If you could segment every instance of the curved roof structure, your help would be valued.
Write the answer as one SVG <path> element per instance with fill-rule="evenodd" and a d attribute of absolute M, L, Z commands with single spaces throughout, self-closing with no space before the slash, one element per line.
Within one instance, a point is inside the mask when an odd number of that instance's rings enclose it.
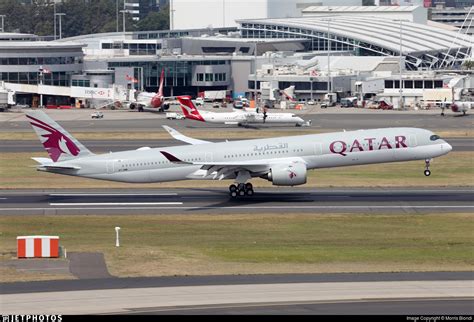
<path fill-rule="evenodd" d="M 380 55 L 400 55 L 400 44 L 402 48 L 402 55 L 407 56 L 407 62 L 414 66 L 425 65 L 432 67 L 437 64 L 451 63 L 458 58 L 462 59 L 467 55 L 474 43 L 474 37 L 467 35 L 422 24 L 405 21 L 397 21 L 364 16 L 325 16 L 296 18 L 240 20 L 241 29 L 244 37 L 259 37 L 282 38 L 304 37 L 309 39 L 328 40 L 328 28 L 332 43 L 342 43 Z"/>

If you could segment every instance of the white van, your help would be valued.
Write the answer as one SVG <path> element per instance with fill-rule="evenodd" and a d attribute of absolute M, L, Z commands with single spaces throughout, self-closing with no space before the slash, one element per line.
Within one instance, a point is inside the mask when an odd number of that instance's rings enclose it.
<path fill-rule="evenodd" d="M 195 101 L 195 105 L 198 106 L 203 106 L 204 104 L 204 99 L 201 97 L 197 97 Z"/>

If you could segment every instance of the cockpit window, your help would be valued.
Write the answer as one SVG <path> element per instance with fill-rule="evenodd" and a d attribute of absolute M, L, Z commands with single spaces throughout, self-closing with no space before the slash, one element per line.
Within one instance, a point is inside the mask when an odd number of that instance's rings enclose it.
<path fill-rule="evenodd" d="M 430 135 L 430 139 L 431 141 L 435 141 L 441 138 L 439 137 L 441 136 L 436 135 L 432 135 L 431 137 Z"/>

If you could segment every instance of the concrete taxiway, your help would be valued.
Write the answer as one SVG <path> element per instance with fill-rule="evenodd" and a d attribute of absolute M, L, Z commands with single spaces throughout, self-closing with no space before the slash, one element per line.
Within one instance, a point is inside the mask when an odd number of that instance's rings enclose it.
<path fill-rule="evenodd" d="M 123 132 L 122 138 L 126 139 L 126 132 L 142 132 L 151 133 L 164 131 L 160 125 L 167 125 L 180 130 L 195 130 L 230 129 L 240 131 L 254 131 L 257 137 L 260 131 L 284 129 L 295 129 L 295 126 L 271 124 L 257 124 L 247 128 L 217 124 L 212 124 L 189 120 L 167 120 L 163 114 L 129 112 L 123 111 L 106 111 L 105 119 L 95 120 L 77 116 L 79 111 L 64 111 L 56 115 L 48 111 L 51 116 L 70 132 Z M 366 129 L 386 127 L 416 127 L 437 130 L 449 130 L 472 129 L 473 121 L 472 114 L 463 117 L 451 116 L 442 117 L 437 113 L 435 114 L 431 111 L 407 112 L 363 111 L 354 110 L 348 113 L 344 111 L 335 111 L 328 113 L 297 113 L 307 121 L 312 120 L 312 127 L 303 127 L 297 129 L 309 129 L 331 131 Z M 6 118 L 1 121 L 0 132 L 31 132 L 31 127 L 23 114 L 15 113 L 14 117 Z M 114 113 L 111 117 L 107 120 L 107 113 Z"/>
<path fill-rule="evenodd" d="M 0 192 L 0 215 L 59 215 L 102 214 L 181 214 L 217 213 L 222 214 L 266 212 L 273 213 L 287 213 L 293 211 L 300 213 L 401 213 L 444 212 L 451 211 L 468 213 L 474 211 L 474 190 L 467 188 L 436 189 L 419 187 L 420 188 L 393 188 L 352 189 L 342 190 L 338 189 L 278 188 L 257 188 L 255 196 L 231 199 L 226 188 L 218 189 L 194 189 L 126 190 L 77 190 L 41 191 L 5 190 Z"/>
<path fill-rule="evenodd" d="M 472 303 L 473 295 L 473 272 L 421 272 L 419 273 L 371 273 L 349 274 L 303 274 L 175 277 L 107 279 L 72 281 L 51 281 L 20 283 L 0 283 L 0 293 L 2 297 L 2 312 L 9 314 L 35 313 L 68 314 L 105 314 L 109 313 L 130 314 L 333 314 L 472 314 L 474 310 Z"/>
<path fill-rule="evenodd" d="M 292 308 L 306 303 L 317 304 L 328 304 L 354 302 L 369 302 L 391 300 L 417 301 L 429 299 L 437 299 L 439 307 L 441 301 L 451 300 L 464 301 L 471 299 L 474 295 L 473 288 L 473 281 L 411 281 L 407 282 L 395 281 L 386 282 L 362 282 L 316 283 L 262 284 L 171 287 L 80 291 L 15 294 L 2 295 L 2 313 L 15 314 L 90 314 L 102 314 L 107 313 L 117 314 L 162 312 L 166 310 L 183 311 L 188 307 L 207 306 L 208 310 L 220 305 L 228 306 L 232 304 L 234 309 L 256 306 L 269 306 L 277 304 L 282 304 Z M 466 308 L 468 314 L 474 311 L 468 304 Z"/>

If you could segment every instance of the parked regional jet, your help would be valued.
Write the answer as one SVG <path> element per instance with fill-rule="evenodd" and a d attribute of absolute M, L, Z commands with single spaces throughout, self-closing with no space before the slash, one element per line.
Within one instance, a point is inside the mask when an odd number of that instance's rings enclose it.
<path fill-rule="evenodd" d="M 307 183 L 307 170 L 311 169 L 414 160 L 425 160 L 425 177 L 431 174 L 429 168 L 431 159 L 449 153 L 453 147 L 429 130 L 414 128 L 387 128 L 307 135 L 269 138 L 216 143 L 187 137 L 168 127 L 164 127 L 174 138 L 190 145 L 155 148 L 141 148 L 134 150 L 96 155 L 90 151 L 42 111 L 27 112 L 27 118 L 38 135 L 50 158 L 32 158 L 39 163 L 37 170 L 67 175 L 97 179 L 133 183 L 145 183 L 195 179 L 230 179 L 236 182 L 229 187 L 231 197 L 254 195 L 253 185 L 247 181 L 254 177 L 263 178 L 278 186 L 293 186 Z"/>
<path fill-rule="evenodd" d="M 293 124 L 296 126 L 310 126 L 311 121 L 306 122 L 301 118 L 291 113 L 267 113 L 266 111 L 263 113 L 258 113 L 255 111 L 249 111 L 235 110 L 232 112 L 222 113 L 218 113 L 206 111 L 199 111 L 195 106 L 189 96 L 178 96 L 177 98 L 184 115 L 188 119 L 195 120 L 203 122 L 224 124 L 229 125 L 236 125 L 240 126 L 244 125 L 269 123 L 274 124 Z"/>
<path fill-rule="evenodd" d="M 162 112 L 169 108 L 169 104 L 165 103 L 166 97 L 163 96 L 164 76 L 164 69 L 162 69 L 160 80 L 160 84 L 157 93 L 146 92 L 142 92 L 138 94 L 136 102 L 132 102 L 129 106 L 131 110 L 136 108 L 140 111 Z"/>

